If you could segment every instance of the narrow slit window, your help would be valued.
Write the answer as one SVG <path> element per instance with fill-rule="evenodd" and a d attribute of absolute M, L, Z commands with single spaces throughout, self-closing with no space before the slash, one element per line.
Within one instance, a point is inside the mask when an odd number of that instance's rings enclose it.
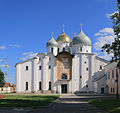
<path fill-rule="evenodd" d="M 51 90 L 51 82 L 49 82 L 49 90 Z"/>
<path fill-rule="evenodd" d="M 28 70 L 28 66 L 26 66 L 26 70 Z"/>
<path fill-rule="evenodd" d="M 59 47 L 57 50 L 57 53 L 59 53 Z"/>
<path fill-rule="evenodd" d="M 28 82 L 26 82 L 26 90 L 28 90 Z"/>
<path fill-rule="evenodd" d="M 82 51 L 82 47 L 80 47 L 80 51 Z"/>
<path fill-rule="evenodd" d="M 41 80 L 39 83 L 39 90 L 41 90 Z"/>
<path fill-rule="evenodd" d="M 43 69 L 42 68 L 41 64 L 39 67 L 39 70 Z"/>
<path fill-rule="evenodd" d="M 63 51 L 65 51 L 65 48 L 63 48 Z"/>
<path fill-rule="evenodd" d="M 51 53 L 53 53 L 53 48 L 51 48 Z"/>
<path fill-rule="evenodd" d="M 51 66 L 49 64 L 49 69 L 51 69 Z"/>

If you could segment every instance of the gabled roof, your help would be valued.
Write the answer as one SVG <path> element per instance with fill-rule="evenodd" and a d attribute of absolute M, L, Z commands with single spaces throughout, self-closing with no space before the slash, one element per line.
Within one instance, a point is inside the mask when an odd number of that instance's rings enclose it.
<path fill-rule="evenodd" d="M 27 62 L 31 60 L 36 59 L 36 57 L 32 58 L 21 62 L 15 64 L 15 68 L 17 64 L 21 64 Z"/>
<path fill-rule="evenodd" d="M 95 57 L 107 63 L 111 63 L 110 62 L 104 59 L 97 56 Z"/>
<path fill-rule="evenodd" d="M 6 82 L 4 85 L 4 87 L 10 87 L 11 86 L 10 83 Z"/>
<path fill-rule="evenodd" d="M 99 72 L 97 76 L 93 79 L 93 81 L 97 81 L 105 76 L 105 70 L 103 68 L 103 70 Z"/>

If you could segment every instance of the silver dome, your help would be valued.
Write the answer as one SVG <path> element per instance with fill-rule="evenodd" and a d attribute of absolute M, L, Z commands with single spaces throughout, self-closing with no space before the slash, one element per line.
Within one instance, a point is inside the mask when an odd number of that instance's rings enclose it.
<path fill-rule="evenodd" d="M 85 35 L 82 30 L 81 30 L 79 34 L 73 38 L 71 45 L 72 44 L 73 45 L 78 44 L 82 44 L 87 46 L 91 46 L 91 42 L 90 38 Z"/>
<path fill-rule="evenodd" d="M 58 44 L 55 40 L 54 41 L 53 35 L 49 41 L 48 41 L 46 45 L 47 47 L 52 46 L 56 46 L 57 48 Z"/>

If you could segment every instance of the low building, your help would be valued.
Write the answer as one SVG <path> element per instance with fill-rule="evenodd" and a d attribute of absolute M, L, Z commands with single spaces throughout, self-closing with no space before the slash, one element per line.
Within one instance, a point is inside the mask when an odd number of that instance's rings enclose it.
<path fill-rule="evenodd" d="M 108 87 L 108 93 L 111 94 L 116 94 L 117 90 L 117 84 L 116 79 L 117 81 L 117 75 L 118 77 L 118 90 L 119 88 L 118 92 L 120 95 L 120 74 L 118 68 L 115 66 L 117 66 L 117 62 L 113 62 L 105 66 L 105 70 L 106 80 L 106 84 Z"/>
<path fill-rule="evenodd" d="M 3 87 L 0 87 L 0 93 L 8 93 L 15 92 L 15 85 L 13 84 L 11 85 L 10 83 L 6 82 Z"/>
<path fill-rule="evenodd" d="M 107 94 L 108 92 L 108 88 L 106 84 L 106 78 L 105 73 L 105 69 L 101 70 L 103 71 L 101 71 L 97 72 L 96 76 L 97 75 L 93 80 L 95 92 L 99 94 Z"/>

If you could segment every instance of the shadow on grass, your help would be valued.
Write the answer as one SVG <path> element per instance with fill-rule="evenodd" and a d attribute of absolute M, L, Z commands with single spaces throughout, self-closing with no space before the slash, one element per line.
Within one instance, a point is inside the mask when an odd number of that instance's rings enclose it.
<path fill-rule="evenodd" d="M 0 99 L 0 107 L 10 107 L 19 108 L 28 107 L 35 108 L 41 106 L 46 106 L 50 104 L 52 102 L 58 98 L 58 96 L 15 96 L 11 95 L 13 96 L 8 96 L 5 98 L 4 99 Z"/>

